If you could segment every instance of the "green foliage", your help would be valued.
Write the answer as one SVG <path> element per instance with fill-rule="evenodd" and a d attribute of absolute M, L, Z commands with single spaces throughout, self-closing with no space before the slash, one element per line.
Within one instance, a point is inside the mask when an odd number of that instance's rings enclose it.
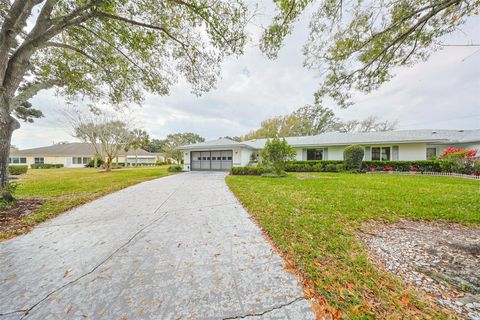
<path fill-rule="evenodd" d="M 330 164 L 326 164 L 325 168 L 325 172 L 337 172 L 337 165 L 341 165 L 342 164 L 338 164 L 328 163 Z"/>
<path fill-rule="evenodd" d="M 95 165 L 95 161 L 96 160 L 92 159 L 84 166 L 88 168 L 93 168 Z M 97 163 L 97 168 L 103 166 L 104 162 L 104 160 L 100 158 L 98 158 L 96 159 Z M 114 165 L 120 165 L 119 163 L 115 163 Z"/>
<path fill-rule="evenodd" d="M 341 310 L 341 319 L 451 319 L 423 295 L 419 295 L 396 277 L 376 267 L 368 257 L 368 253 L 358 237 L 358 232 L 364 230 L 364 223 L 373 220 L 385 223 L 396 222 L 402 219 L 415 220 L 444 221 L 480 226 L 480 203 L 478 199 L 478 181 L 440 177 L 401 175 L 359 175 L 336 173 L 311 173 L 307 175 L 294 173 L 283 179 L 265 179 L 249 176 L 229 176 L 225 179 L 233 192 L 261 226 L 272 238 L 281 250 L 312 284 L 314 291 L 323 298 L 329 310 Z"/>
<path fill-rule="evenodd" d="M 360 146 L 356 145 L 352 145 L 345 148 L 343 153 L 344 163 L 346 169 L 351 170 L 360 170 L 361 168 L 362 163 L 364 155 L 364 148 Z"/>
<path fill-rule="evenodd" d="M 354 1 L 350 2 L 340 1 L 319 1 L 311 16 L 309 37 L 303 48 L 305 59 L 304 65 L 315 72 L 325 75 L 320 88 L 316 93 L 317 102 L 328 96 L 344 107 L 352 104 L 351 93 L 357 91 L 368 93 L 390 80 L 399 66 L 409 66 L 426 59 L 441 46 L 444 36 L 453 32 L 469 18 L 474 19 L 480 6 L 480 2 L 475 0 L 431 1 L 427 0 L 409 1 L 385 0 L 387 1 Z M 313 0 L 284 0 L 275 2 L 278 8 L 271 24 L 264 32 L 260 47 L 268 57 L 275 58 L 282 45 L 283 40 L 291 31 L 294 24 Z"/>
<path fill-rule="evenodd" d="M 27 173 L 28 167 L 27 165 L 9 165 L 9 167 L 8 167 L 10 175 L 19 175 Z"/>
<path fill-rule="evenodd" d="M 445 172 L 441 166 L 441 161 L 433 160 L 421 160 L 419 161 L 363 161 L 362 166 L 362 171 L 369 171 L 372 167 L 379 171 L 382 171 L 384 167 L 392 167 L 394 171 L 408 172 L 413 168 L 420 172 Z"/>
<path fill-rule="evenodd" d="M 171 158 L 175 160 L 180 163 L 183 158 L 183 151 L 176 149 L 181 146 L 203 142 L 206 140 L 199 135 L 194 133 L 186 132 L 182 133 L 169 134 L 165 140 L 163 146 L 163 151 L 166 157 L 167 158 Z"/>
<path fill-rule="evenodd" d="M 294 159 L 296 153 L 294 149 L 288 144 L 284 138 L 281 139 L 277 137 L 267 140 L 264 147 L 260 153 L 262 166 L 266 168 L 267 172 L 270 172 L 279 175 L 281 175 L 284 170 L 286 161 Z"/>
<path fill-rule="evenodd" d="M 44 117 L 42 111 L 37 109 L 33 108 L 31 103 L 27 101 L 25 102 L 24 102 L 20 105 L 14 110 L 14 115 L 19 119 L 23 120 L 24 122 L 33 123 L 35 119 Z"/>
<path fill-rule="evenodd" d="M 62 164 L 32 164 L 30 167 L 33 169 L 47 169 L 58 168 L 62 168 L 65 166 Z"/>
<path fill-rule="evenodd" d="M 478 167 L 479 160 L 473 157 L 466 157 L 463 153 L 457 152 L 459 153 L 452 153 L 447 155 L 440 160 L 440 164 L 442 171 L 446 172 L 450 172 L 464 174 L 472 174 L 476 172 L 475 167 L 476 166 Z"/>
<path fill-rule="evenodd" d="M 343 164 L 343 161 L 337 160 L 305 160 L 303 161 L 290 161 L 286 163 L 285 167 L 285 171 L 290 172 L 326 172 L 326 166 L 330 164 L 334 167 L 330 166 L 329 168 L 335 167 L 340 164 Z"/>
<path fill-rule="evenodd" d="M 267 172 L 266 171 L 262 166 L 246 166 L 244 167 L 232 167 L 230 170 L 230 174 L 233 175 L 261 175 Z"/>
<path fill-rule="evenodd" d="M 179 165 L 175 165 L 173 166 L 169 166 L 168 168 L 168 172 L 181 172 L 183 169 L 183 167 Z"/>

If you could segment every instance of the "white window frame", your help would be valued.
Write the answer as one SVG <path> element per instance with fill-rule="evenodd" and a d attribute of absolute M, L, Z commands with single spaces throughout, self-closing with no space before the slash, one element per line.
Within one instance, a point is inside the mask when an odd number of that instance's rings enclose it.
<path fill-rule="evenodd" d="M 9 162 L 11 164 L 25 164 L 27 163 L 27 159 L 26 157 L 12 156 L 14 157 L 9 157 L 8 163 Z"/>
<path fill-rule="evenodd" d="M 371 146 L 370 149 L 370 157 L 371 161 L 392 161 L 392 146 Z M 373 149 L 375 148 L 379 148 L 380 150 L 380 159 L 376 160 L 373 159 Z M 383 160 L 382 157 L 382 150 L 388 148 L 389 150 L 389 159 L 387 160 Z"/>

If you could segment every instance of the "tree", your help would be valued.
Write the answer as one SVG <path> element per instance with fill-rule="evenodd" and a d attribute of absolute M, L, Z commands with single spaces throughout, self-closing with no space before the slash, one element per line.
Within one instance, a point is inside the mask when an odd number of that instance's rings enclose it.
<path fill-rule="evenodd" d="M 363 120 L 341 121 L 331 109 L 322 106 L 318 104 L 303 106 L 289 115 L 269 118 L 261 122 L 261 126 L 259 129 L 252 131 L 241 137 L 242 140 L 247 140 L 265 138 L 272 138 L 278 136 L 286 137 L 316 135 L 327 132 L 358 132 L 381 131 L 390 131 L 395 129 L 398 123 L 397 121 L 381 121 L 376 117 L 371 116 Z"/>
<path fill-rule="evenodd" d="M 32 109 L 25 104 L 41 90 L 55 87 L 59 93 L 69 97 L 87 97 L 94 101 L 108 102 L 119 106 L 131 103 L 141 103 L 144 91 L 162 95 L 168 94 L 171 87 L 181 75 L 192 85 L 192 91 L 197 94 L 207 91 L 214 86 L 222 60 L 227 56 L 242 54 L 246 38 L 245 27 L 249 18 L 247 7 L 242 0 L 196 1 L 168 0 L 109 1 L 93 0 L 76 1 L 68 0 L 1 0 L 0 8 L 0 187 L 5 188 L 8 181 L 8 159 L 12 133 L 21 126 L 15 116 L 21 119 L 27 110 L 19 111 L 23 107 L 29 110 L 30 114 L 27 118 L 33 120 Z"/>
<path fill-rule="evenodd" d="M 267 140 L 264 147 L 260 153 L 262 165 L 264 166 L 276 176 L 280 176 L 284 175 L 284 170 L 286 162 L 295 158 L 296 153 L 294 149 L 288 144 L 284 138 L 275 137 Z"/>
<path fill-rule="evenodd" d="M 163 150 L 167 159 L 171 158 L 177 161 L 177 163 L 180 163 L 183 156 L 182 151 L 177 150 L 177 147 L 185 145 L 203 142 L 206 140 L 198 134 L 186 132 L 187 133 L 179 133 L 171 134 L 167 135 L 166 141 Z"/>
<path fill-rule="evenodd" d="M 152 138 L 154 139 L 150 139 L 147 144 L 145 144 L 142 148 L 147 151 L 150 152 L 155 153 L 159 153 L 164 151 L 165 143 L 166 145 L 166 140 L 164 139 L 158 139 Z"/>
<path fill-rule="evenodd" d="M 354 120 L 343 122 L 339 122 L 336 126 L 335 131 L 342 132 L 367 132 L 376 131 L 378 132 L 395 130 L 398 124 L 398 121 L 388 121 L 390 120 L 380 121 L 376 116 L 370 116 L 363 120 Z"/>
<path fill-rule="evenodd" d="M 241 142 L 241 137 L 237 136 L 232 136 L 234 137 L 228 136 L 227 136 L 223 137 L 223 138 L 238 142 Z M 221 136 L 220 138 L 222 138 Z"/>
<path fill-rule="evenodd" d="M 76 110 L 66 113 L 67 119 L 70 123 L 74 131 L 74 136 L 83 141 L 90 144 L 95 153 L 94 160 L 98 158 L 104 160 L 103 166 L 107 172 L 111 171 L 113 160 L 118 156 L 119 152 L 126 149 L 131 145 L 132 139 L 131 130 L 128 125 L 127 122 L 112 114 L 105 112 L 100 112 L 98 109 L 93 112 L 80 112 Z"/>
<path fill-rule="evenodd" d="M 145 130 L 137 129 L 135 129 L 131 131 L 130 136 L 130 145 L 134 151 L 135 153 L 135 164 L 137 167 L 138 163 L 138 149 L 142 148 L 143 147 L 149 143 L 149 136 Z"/>
<path fill-rule="evenodd" d="M 352 92 L 356 90 L 367 93 L 377 88 L 393 77 L 397 66 L 408 66 L 427 59 L 433 52 L 442 47 L 442 37 L 454 31 L 471 16 L 477 14 L 480 4 L 479 0 L 423 0 L 413 1 L 409 0 L 361 1 L 324 0 L 320 1 L 306 0 L 276 0 L 277 11 L 273 20 L 262 36 L 261 48 L 268 57 L 275 58 L 280 50 L 283 40 L 291 31 L 294 24 L 310 4 L 317 3 L 317 7 L 311 18 L 309 38 L 303 49 L 305 58 L 304 66 L 326 76 L 315 96 L 319 102 L 326 96 L 333 98 L 339 105 L 345 107 L 351 104 Z"/>

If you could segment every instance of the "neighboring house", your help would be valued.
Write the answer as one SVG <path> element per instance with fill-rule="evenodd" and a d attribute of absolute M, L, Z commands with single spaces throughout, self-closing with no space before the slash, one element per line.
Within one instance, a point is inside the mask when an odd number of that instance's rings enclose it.
<path fill-rule="evenodd" d="M 296 150 L 296 160 L 343 160 L 343 152 L 345 147 L 353 144 L 362 145 L 365 150 L 364 160 L 424 160 L 439 156 L 446 147 L 459 147 L 480 150 L 480 130 L 402 130 L 398 131 L 356 133 L 326 133 L 314 136 L 296 137 L 286 137 L 287 142 Z M 183 146 L 177 148 L 183 151 L 184 161 L 184 170 L 227 170 L 233 166 L 245 166 L 258 157 L 259 152 L 264 146 L 266 139 L 257 139 L 241 142 L 237 142 L 227 139 L 219 139 L 201 143 Z"/>
<path fill-rule="evenodd" d="M 94 158 L 95 154 L 93 147 L 87 143 L 62 143 L 49 146 L 22 150 L 12 149 L 10 151 L 9 163 L 12 165 L 19 164 L 25 164 L 30 166 L 32 164 L 61 164 L 67 168 L 77 168 L 84 167 L 90 160 Z M 134 165 L 137 158 L 139 164 L 149 163 L 154 164 L 157 160 L 164 161 L 164 157 L 154 153 L 150 153 L 142 149 L 138 149 L 135 151 L 131 149 L 128 153 L 122 150 L 113 162 L 126 163 L 129 165 Z"/>

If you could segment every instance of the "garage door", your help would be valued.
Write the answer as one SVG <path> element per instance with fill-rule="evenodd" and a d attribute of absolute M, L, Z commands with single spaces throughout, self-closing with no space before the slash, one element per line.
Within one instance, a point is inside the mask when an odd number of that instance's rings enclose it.
<path fill-rule="evenodd" d="M 222 151 L 196 151 L 191 153 L 191 166 L 192 170 L 228 170 L 232 167 L 233 161 L 233 154 L 232 150 L 226 150 Z"/>

